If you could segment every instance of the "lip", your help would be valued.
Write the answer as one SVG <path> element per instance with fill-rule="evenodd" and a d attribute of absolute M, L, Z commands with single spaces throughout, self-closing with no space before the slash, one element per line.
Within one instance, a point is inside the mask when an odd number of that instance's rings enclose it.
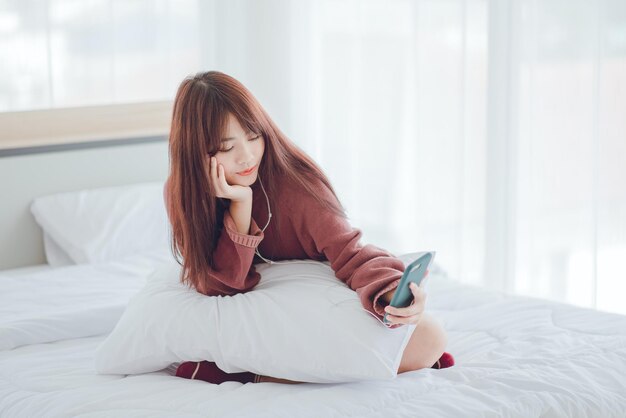
<path fill-rule="evenodd" d="M 258 165 L 255 165 L 247 171 L 238 172 L 237 174 L 239 175 L 246 176 L 251 174 L 256 170 L 257 166 Z"/>

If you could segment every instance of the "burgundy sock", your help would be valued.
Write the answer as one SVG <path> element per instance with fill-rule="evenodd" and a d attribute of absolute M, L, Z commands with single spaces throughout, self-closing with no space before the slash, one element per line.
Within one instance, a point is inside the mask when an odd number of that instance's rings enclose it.
<path fill-rule="evenodd" d="M 196 380 L 201 380 L 215 384 L 220 384 L 226 381 L 237 381 L 241 383 L 245 383 L 256 382 L 257 375 L 251 372 L 227 373 L 218 368 L 215 362 L 202 361 L 200 362 L 185 362 L 180 364 L 176 371 L 176 376 Z"/>
<path fill-rule="evenodd" d="M 455 363 L 454 358 L 450 353 L 446 352 L 444 352 L 440 358 L 431 368 L 437 369 L 441 369 L 450 367 L 454 365 Z"/>

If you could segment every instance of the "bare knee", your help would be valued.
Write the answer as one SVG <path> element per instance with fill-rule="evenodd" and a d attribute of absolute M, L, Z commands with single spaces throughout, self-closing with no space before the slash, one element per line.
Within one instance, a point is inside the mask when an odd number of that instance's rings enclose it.
<path fill-rule="evenodd" d="M 415 328 L 403 353 L 398 373 L 417 370 L 424 368 L 430 368 L 440 358 L 444 351 L 448 341 L 447 336 L 443 328 L 429 314 L 425 314 Z"/>

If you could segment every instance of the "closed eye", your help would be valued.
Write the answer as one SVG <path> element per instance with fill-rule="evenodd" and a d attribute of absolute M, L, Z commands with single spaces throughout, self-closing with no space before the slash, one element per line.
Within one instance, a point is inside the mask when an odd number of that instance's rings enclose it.
<path fill-rule="evenodd" d="M 249 139 L 249 141 L 253 141 L 258 140 L 261 136 L 260 134 L 254 137 Z M 225 150 L 219 150 L 219 152 L 228 152 L 234 148 L 234 146 Z"/>

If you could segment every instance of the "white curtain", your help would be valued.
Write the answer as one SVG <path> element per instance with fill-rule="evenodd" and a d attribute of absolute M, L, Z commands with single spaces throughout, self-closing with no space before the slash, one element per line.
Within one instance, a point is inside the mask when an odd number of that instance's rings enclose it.
<path fill-rule="evenodd" d="M 364 241 L 398 253 L 430 249 L 438 250 L 437 261 L 450 274 L 463 282 L 626 314 L 626 288 L 626 256 L 626 2 L 615 0 L 592 1 L 546 0 L 399 0 L 391 1 L 359 0 L 294 2 L 284 1 L 236 1 L 225 8 L 240 7 L 233 20 L 221 20 L 216 29 L 222 53 L 214 56 L 216 66 L 239 77 L 252 89 L 288 136 L 311 154 L 328 173 L 348 211 L 352 224 L 364 231 Z M 236 21 L 246 29 L 244 62 L 228 61 L 240 57 L 221 30 Z"/>
<path fill-rule="evenodd" d="M 610 311 L 626 313 L 626 203 L 626 1 L 620 0 L 139 0 L 28 0 L 0 2 L 0 111 L 170 99 L 183 75 L 214 68 L 236 76 L 253 91 L 284 132 L 318 161 L 335 186 L 354 226 L 364 231 L 364 241 L 397 253 L 430 249 L 438 251 L 437 262 L 453 277 L 468 283 Z"/>
<path fill-rule="evenodd" d="M 215 43 L 206 32 L 206 19 L 199 19 L 202 3 L 191 0 L 0 0 L 0 112 L 163 100 L 171 100 L 181 79 L 191 71 L 205 65 L 207 60 L 200 47 L 201 42 Z"/>

